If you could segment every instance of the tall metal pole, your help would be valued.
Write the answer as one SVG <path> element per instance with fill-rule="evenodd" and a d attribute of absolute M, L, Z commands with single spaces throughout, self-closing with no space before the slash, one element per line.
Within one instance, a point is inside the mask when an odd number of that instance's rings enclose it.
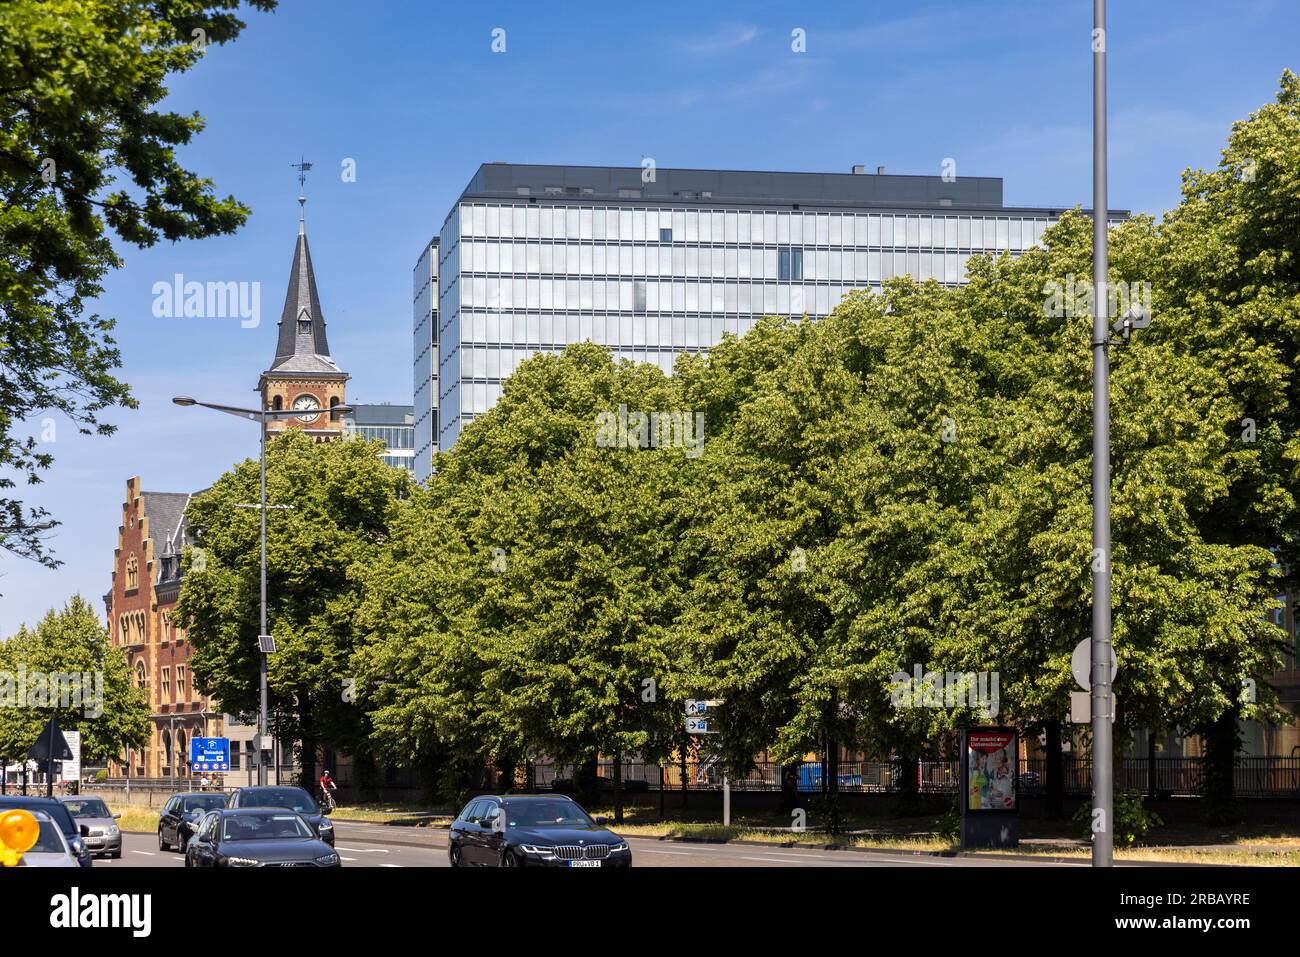
<path fill-rule="evenodd" d="M 1092 769 L 1093 797 L 1093 867 L 1110 867 L 1113 862 L 1113 811 L 1111 681 L 1111 572 L 1109 382 L 1108 353 L 1108 236 L 1106 61 L 1106 0 L 1094 0 L 1093 61 L 1093 180 L 1094 314 L 1092 343 L 1093 363 L 1093 452 L 1092 475 L 1093 513 L 1093 565 L 1091 660 L 1091 714 L 1093 738 Z"/>
<path fill-rule="evenodd" d="M 266 739 L 268 726 L 267 655 L 261 644 L 261 636 L 267 634 L 267 530 L 266 457 L 266 441 L 267 421 L 264 410 L 261 420 L 260 455 L 260 619 L 259 642 L 260 676 L 260 697 L 258 731 L 258 786 L 266 786 L 268 775 L 266 765 Z"/>

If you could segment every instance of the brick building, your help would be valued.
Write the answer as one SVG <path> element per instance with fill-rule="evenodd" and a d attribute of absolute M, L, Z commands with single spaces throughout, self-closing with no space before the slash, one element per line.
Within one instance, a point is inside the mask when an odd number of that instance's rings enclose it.
<path fill-rule="evenodd" d="M 179 592 L 181 552 L 185 544 L 184 510 L 191 496 L 187 493 L 142 491 L 140 477 L 128 479 L 110 589 L 105 598 L 111 642 L 123 650 L 137 686 L 147 689 L 152 730 L 146 749 L 132 753 L 130 775 L 141 777 L 165 777 L 188 774 L 189 741 L 195 736 L 223 736 L 225 720 L 215 702 L 196 691 L 190 672 L 191 647 L 172 618 Z M 121 762 L 114 762 L 109 773 L 120 776 L 126 770 Z"/>

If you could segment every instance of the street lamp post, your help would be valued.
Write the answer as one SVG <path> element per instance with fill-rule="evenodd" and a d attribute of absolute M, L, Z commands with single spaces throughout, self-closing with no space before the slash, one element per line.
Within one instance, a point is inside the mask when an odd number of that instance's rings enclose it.
<path fill-rule="evenodd" d="M 1093 830 L 1092 863 L 1095 868 L 1113 866 L 1112 671 L 1112 639 L 1109 404 L 1108 241 L 1106 59 L 1106 0 L 1094 0 L 1093 57 L 1093 191 L 1094 315 L 1092 341 L 1093 367 L 1093 450 L 1092 473 L 1093 520 L 1091 675 Z"/>
<path fill-rule="evenodd" d="M 260 501 L 258 506 L 260 513 L 260 619 L 259 642 L 259 705 L 257 749 L 258 753 L 258 786 L 266 786 L 268 782 L 266 759 L 268 728 L 267 656 L 273 649 L 268 630 L 267 609 L 266 454 L 267 424 L 272 421 L 282 421 L 312 414 L 301 410 L 249 409 L 202 402 L 186 395 L 173 398 L 175 405 L 187 407 L 196 405 L 255 421 L 260 424 Z M 337 405 L 327 410 L 332 414 L 341 414 L 353 411 L 351 406 Z"/>

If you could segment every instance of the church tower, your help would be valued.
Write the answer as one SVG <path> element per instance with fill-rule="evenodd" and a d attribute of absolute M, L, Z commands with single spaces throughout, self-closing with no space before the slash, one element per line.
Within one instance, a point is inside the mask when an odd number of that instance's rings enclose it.
<path fill-rule="evenodd" d="M 284 306 L 279 321 L 277 351 L 271 367 L 260 375 L 258 387 L 264 409 L 303 409 L 303 415 L 296 418 L 267 423 L 268 440 L 287 428 L 301 429 L 318 442 L 330 442 L 343 434 L 343 415 L 328 411 L 332 407 L 345 404 L 345 387 L 349 376 L 338 368 L 330 356 L 325 327 L 305 230 L 305 195 L 300 192 L 300 224 Z M 305 173 L 310 163 L 298 163 L 300 184 L 305 184 Z"/>

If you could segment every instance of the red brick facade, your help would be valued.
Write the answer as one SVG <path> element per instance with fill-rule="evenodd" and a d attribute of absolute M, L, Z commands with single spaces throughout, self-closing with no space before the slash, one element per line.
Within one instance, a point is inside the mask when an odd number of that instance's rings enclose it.
<path fill-rule="evenodd" d="M 133 751 L 130 775 L 154 778 L 188 774 L 190 738 L 223 735 L 223 719 L 217 704 L 196 691 L 190 667 L 192 648 L 171 617 L 179 594 L 181 552 L 184 545 L 183 511 L 189 496 L 182 493 L 154 493 L 142 491 L 139 476 L 128 479 L 110 592 L 105 596 L 111 642 L 122 649 L 137 684 L 147 688 L 152 729 L 150 741 L 143 752 Z M 111 765 L 110 774 L 121 775 L 126 769 L 120 760 Z"/>

